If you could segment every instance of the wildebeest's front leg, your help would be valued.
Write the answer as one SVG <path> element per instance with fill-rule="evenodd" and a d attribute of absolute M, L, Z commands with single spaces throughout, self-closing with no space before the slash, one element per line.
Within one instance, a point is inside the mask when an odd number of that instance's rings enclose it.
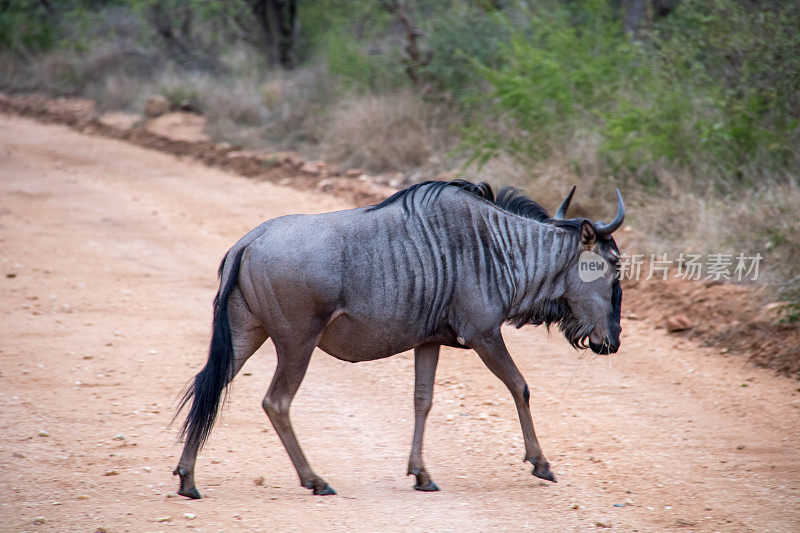
<path fill-rule="evenodd" d="M 434 381 L 439 354 L 440 345 L 428 345 L 415 348 L 415 378 L 414 401 L 415 421 L 414 432 L 407 474 L 416 476 L 416 483 L 413 488 L 422 491 L 439 491 L 438 487 L 432 480 L 424 465 L 422 457 L 422 445 L 426 419 L 432 404 Z"/>
<path fill-rule="evenodd" d="M 535 434 L 529 403 L 530 395 L 528 387 L 522 375 L 519 371 L 509 353 L 499 330 L 472 340 L 468 343 L 478 354 L 484 363 L 509 389 L 515 402 L 522 429 L 526 452 L 524 460 L 529 461 L 534 467 L 532 474 L 537 477 L 555 482 L 555 478 L 544 456 Z"/>

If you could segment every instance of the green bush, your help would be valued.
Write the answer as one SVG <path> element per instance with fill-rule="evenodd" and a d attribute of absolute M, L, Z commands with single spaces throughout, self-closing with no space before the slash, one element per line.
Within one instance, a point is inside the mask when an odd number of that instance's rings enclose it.
<path fill-rule="evenodd" d="M 423 73 L 440 90 L 456 97 L 460 103 L 472 106 L 479 105 L 485 97 L 481 76 L 473 66 L 473 62 L 490 67 L 497 67 L 503 63 L 503 52 L 501 44 L 507 41 L 509 37 L 507 24 L 502 17 L 497 16 L 496 12 L 471 2 L 438 2 L 428 7 L 421 18 L 425 35 L 425 46 L 432 52 L 429 63 L 422 68 Z"/>
<path fill-rule="evenodd" d="M 614 2 L 599 0 L 566 2 L 543 2 L 513 20 L 506 15 L 507 41 L 499 43 L 501 61 L 495 65 L 477 57 L 471 64 L 490 90 L 484 106 L 495 124 L 499 120 L 510 133 L 501 138 L 492 132 L 474 133 L 468 138 L 478 161 L 485 161 L 491 151 L 502 150 L 526 160 L 548 157 L 549 149 L 590 130 L 601 135 L 600 151 L 612 171 L 623 170 L 649 184 L 653 177 L 649 169 L 658 162 L 689 168 L 717 169 L 714 178 L 751 185 L 755 168 L 781 171 L 799 163 L 800 133 L 800 7 L 797 3 L 771 3 L 754 15 L 751 8 L 737 2 L 686 0 L 669 17 L 657 22 L 636 42 L 625 34 Z"/>
<path fill-rule="evenodd" d="M 0 48 L 19 53 L 32 53 L 45 51 L 50 49 L 56 44 L 56 34 L 52 19 L 41 2 L 30 0 L 9 0 L 0 5 Z"/>
<path fill-rule="evenodd" d="M 771 2 L 754 8 L 743 3 L 730 1 L 702 2 L 698 0 L 684 0 L 672 16 L 662 21 L 651 36 L 649 44 L 663 78 L 678 82 L 695 101 L 693 111 L 701 117 L 712 117 L 698 133 L 697 144 L 730 173 L 735 175 L 751 162 L 774 169 L 795 164 L 800 140 L 800 58 L 797 53 L 800 48 L 800 6 L 797 2 Z"/>
<path fill-rule="evenodd" d="M 549 155 L 552 146 L 588 124 L 597 126 L 597 119 L 603 115 L 614 95 L 628 86 L 638 76 L 640 52 L 630 43 L 610 10 L 602 10 L 596 2 L 588 2 L 580 12 L 552 3 L 540 10 L 524 12 L 525 16 L 515 22 L 506 18 L 504 25 L 509 40 L 498 44 L 502 61 L 498 67 L 474 59 L 471 65 L 488 85 L 487 110 L 518 135 L 510 135 L 505 147 L 494 135 L 474 135 L 489 140 L 476 148 L 482 153 L 478 159 L 485 159 L 496 144 L 517 156 L 537 159 Z M 588 26 L 574 24 L 577 13 L 587 20 Z M 617 128 L 628 123 L 624 121 Z"/>
<path fill-rule="evenodd" d="M 406 82 L 397 68 L 401 61 L 395 55 L 381 50 L 377 50 L 371 54 L 363 49 L 364 45 L 341 32 L 331 32 L 326 35 L 325 58 L 329 73 L 339 76 L 346 87 L 374 92 L 384 92 L 394 86 L 403 86 Z"/>
<path fill-rule="evenodd" d="M 299 10 L 300 24 L 304 30 L 299 43 L 301 55 L 312 61 L 322 59 L 329 72 L 338 78 L 344 89 L 380 93 L 389 92 L 405 85 L 408 81 L 403 72 L 399 46 L 396 38 L 391 31 L 392 15 L 371 0 L 346 1 L 342 0 L 301 0 Z"/>

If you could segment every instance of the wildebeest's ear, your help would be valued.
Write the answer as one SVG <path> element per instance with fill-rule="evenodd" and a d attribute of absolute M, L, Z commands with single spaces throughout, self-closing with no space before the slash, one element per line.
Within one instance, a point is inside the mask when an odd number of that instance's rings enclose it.
<path fill-rule="evenodd" d="M 596 243 L 596 232 L 593 224 L 589 220 L 584 220 L 581 225 L 581 242 L 585 249 L 589 249 L 593 247 Z"/>

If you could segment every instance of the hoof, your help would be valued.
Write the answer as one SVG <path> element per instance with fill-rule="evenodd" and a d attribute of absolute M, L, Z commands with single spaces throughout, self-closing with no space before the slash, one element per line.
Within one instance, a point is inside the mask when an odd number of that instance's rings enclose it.
<path fill-rule="evenodd" d="M 549 481 L 553 482 L 557 482 L 556 478 L 550 469 L 548 462 L 543 462 L 543 464 L 537 464 L 532 471 L 532 475 L 539 478 Z"/>
<path fill-rule="evenodd" d="M 440 490 L 438 486 L 432 481 L 428 472 L 424 468 L 413 468 L 409 467 L 406 475 L 414 475 L 416 478 L 416 482 L 413 488 L 416 490 L 426 492 L 434 492 Z"/>
<path fill-rule="evenodd" d="M 414 489 L 419 491 L 426 492 L 433 492 L 440 491 L 440 489 L 433 481 L 429 481 L 426 485 L 414 484 Z"/>
<path fill-rule="evenodd" d="M 201 496 L 196 487 L 192 487 L 188 489 L 179 489 L 178 494 L 186 497 L 192 499 L 201 499 Z"/>
<path fill-rule="evenodd" d="M 177 494 L 187 497 L 191 499 L 201 499 L 201 495 L 193 484 L 193 481 L 188 481 L 193 486 L 186 488 L 185 486 L 187 483 L 188 472 L 184 469 L 179 467 L 173 471 L 173 475 L 180 475 L 180 487 Z"/>
<path fill-rule="evenodd" d="M 313 488 L 313 494 L 321 496 L 335 495 L 337 494 L 335 490 L 326 483 L 323 487 L 319 488 Z"/>

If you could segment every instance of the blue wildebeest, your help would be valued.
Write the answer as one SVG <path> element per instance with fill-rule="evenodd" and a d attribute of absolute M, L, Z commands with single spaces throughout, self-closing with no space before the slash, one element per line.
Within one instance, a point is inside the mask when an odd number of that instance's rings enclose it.
<path fill-rule="evenodd" d="M 195 457 L 212 429 L 225 388 L 250 356 L 270 337 L 276 348 L 278 366 L 262 404 L 297 471 L 301 485 L 322 496 L 336 492 L 312 470 L 296 438 L 289 417 L 290 404 L 302 380 L 315 346 L 344 361 L 358 362 L 385 358 L 410 349 L 415 349 L 414 433 L 407 474 L 416 476 L 415 490 L 438 491 L 423 463 L 421 450 L 426 417 L 430 409 L 440 345 L 472 349 L 513 394 L 523 432 L 526 460 L 533 464 L 532 475 L 555 482 L 535 434 L 529 406 L 529 388 L 505 347 L 500 325 L 557 324 L 571 345 L 604 354 L 616 352 L 619 347 L 621 292 L 617 274 L 619 252 L 611 235 L 623 222 L 624 206 L 617 190 L 617 217 L 609 224 L 582 219 L 564 219 L 574 187 L 552 219 L 540 205 L 510 187 L 494 195 L 489 185 L 460 181 L 420 183 L 401 191 L 375 206 L 317 215 L 293 215 L 267 221 L 245 235 L 228 251 L 219 268 L 220 287 L 214 302 L 213 331 L 208 361 L 187 390 L 180 407 L 192 403 L 183 427 L 184 451 L 174 474 L 181 476 L 179 494 L 199 499 L 194 480 Z M 604 275 L 590 282 L 581 281 L 576 264 L 587 249 L 603 260 Z"/>

